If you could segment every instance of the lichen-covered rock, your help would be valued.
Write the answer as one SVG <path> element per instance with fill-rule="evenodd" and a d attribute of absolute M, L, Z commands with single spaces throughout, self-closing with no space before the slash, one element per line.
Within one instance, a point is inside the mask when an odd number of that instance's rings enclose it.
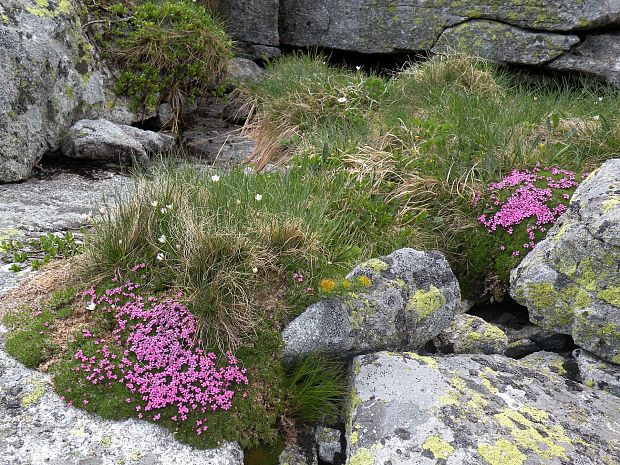
<path fill-rule="evenodd" d="M 103 116 L 117 122 L 130 123 L 136 117 L 107 91 L 108 73 L 98 60 L 94 49 L 84 34 L 73 0 L 3 0 L 0 7 L 0 112 L 0 182 L 20 181 L 29 177 L 33 167 L 45 153 L 58 150 L 65 131 L 79 118 Z"/>
<path fill-rule="evenodd" d="M 526 65 L 540 65 L 548 62 L 556 58 L 580 41 L 578 36 L 539 31 L 535 32 L 495 21 L 485 20 L 471 20 L 445 30 L 432 49 L 433 53 L 445 53 L 455 50 L 474 56 L 495 61 L 500 63 Z"/>
<path fill-rule="evenodd" d="M 521 359 L 520 360 L 521 365 L 528 367 L 532 369 L 548 375 L 551 372 L 561 376 L 566 376 L 568 372 L 566 365 L 566 361 L 565 357 L 557 353 L 544 351 L 540 351 L 526 356 Z"/>
<path fill-rule="evenodd" d="M 1 341 L 2 333 L 0 327 L 0 465 L 30 465 L 34 464 L 81 465 L 89 464 L 106 465 L 128 464 L 171 465 L 181 463 L 185 465 L 243 465 L 243 452 L 236 443 L 226 443 L 213 450 L 199 450 L 177 442 L 173 434 L 155 425 L 139 420 L 109 421 L 69 406 L 54 393 L 49 376 L 26 368 L 11 358 L 4 352 Z"/>
<path fill-rule="evenodd" d="M 342 455 L 341 436 L 341 432 L 338 430 L 322 426 L 318 426 L 316 430 L 315 437 L 318 453 L 318 457 L 321 461 L 333 464 L 339 462 L 340 456 Z"/>
<path fill-rule="evenodd" d="M 448 326 L 460 309 L 460 290 L 459 285 L 444 256 L 439 252 L 424 252 L 404 247 L 381 259 L 372 259 L 356 267 L 346 278 L 350 281 L 365 280 L 368 286 L 348 293 L 341 297 L 317 302 L 290 323 L 283 332 L 284 344 L 283 359 L 290 363 L 310 354 L 317 353 L 340 357 L 345 357 L 367 352 L 388 349 L 416 348 L 432 339 Z"/>
<path fill-rule="evenodd" d="M 547 65 L 548 69 L 577 72 L 586 75 L 598 77 L 610 84 L 620 87 L 620 33 L 616 32 L 597 34 L 588 35 L 579 45 L 570 52 L 562 55 Z"/>
<path fill-rule="evenodd" d="M 543 373 L 525 366 L 518 361 L 498 355 L 424 357 L 414 353 L 397 354 L 382 352 L 358 357 L 354 361 L 350 410 L 347 423 L 347 463 L 351 465 L 438 465 L 495 465 L 558 464 L 605 465 L 620 462 L 620 445 L 617 440 L 620 421 L 620 399 L 605 393 L 590 390 L 580 384 L 567 380 L 552 372 Z"/>
<path fill-rule="evenodd" d="M 313 450 L 308 450 L 297 445 L 287 445 L 279 456 L 279 465 L 317 465 L 318 462 L 316 452 Z"/>
<path fill-rule="evenodd" d="M 305 46 L 319 45 L 332 48 L 369 53 L 382 53 L 406 50 L 430 50 L 444 30 L 467 20 L 486 19 L 531 30 L 565 32 L 578 30 L 616 23 L 620 15 L 620 5 L 602 0 L 591 0 L 579 1 L 565 0 L 557 2 L 529 0 L 517 2 L 491 1 L 468 1 L 448 0 L 439 2 L 427 0 L 408 0 L 397 2 L 382 0 L 322 0 L 311 2 L 300 0 L 282 0 L 280 7 L 280 32 L 281 42 L 286 45 Z"/>
<path fill-rule="evenodd" d="M 593 354 L 581 349 L 577 349 L 572 353 L 577 363 L 581 379 L 584 384 L 590 388 L 602 390 L 620 398 L 620 366 L 615 364 L 608 363 L 600 359 Z"/>
<path fill-rule="evenodd" d="M 568 209 L 549 232 L 547 238 L 537 245 L 511 274 L 511 295 L 520 303 L 528 307 L 531 322 L 547 330 L 572 335 L 576 344 L 608 361 L 620 364 L 620 273 L 617 266 L 620 261 L 620 159 L 613 159 L 606 162 L 580 185 L 571 199 Z"/>
<path fill-rule="evenodd" d="M 227 71 L 227 76 L 233 83 L 250 82 L 259 80 L 265 73 L 263 69 L 258 66 L 253 60 L 237 57 L 229 61 Z"/>
<path fill-rule="evenodd" d="M 505 333 L 508 339 L 508 346 L 504 354 L 509 357 L 520 358 L 531 353 L 542 351 L 560 352 L 570 350 L 572 342 L 570 336 L 543 329 L 535 325 L 529 324 L 519 328 L 513 328 L 498 324 L 498 325 Z"/>
<path fill-rule="evenodd" d="M 225 26 L 228 33 L 235 39 L 242 42 L 270 47 L 278 47 L 280 43 L 278 31 L 278 24 L 279 0 L 220 0 L 219 5 L 220 11 L 225 19 Z"/>
<path fill-rule="evenodd" d="M 469 354 L 475 354 L 479 353 L 488 354 L 503 354 L 507 347 L 508 341 L 506 334 L 498 327 L 476 316 L 465 314 L 461 314 L 456 316 L 449 326 L 440 333 L 433 341 L 438 350 L 444 353 Z"/>
<path fill-rule="evenodd" d="M 62 141 L 62 151 L 65 156 L 72 158 L 80 158 L 94 160 L 117 160 L 130 161 L 135 160 L 143 166 L 149 163 L 149 154 L 168 151 L 174 144 L 174 139 L 170 136 L 125 125 L 118 125 L 104 119 L 92 120 L 83 119 L 74 124 Z"/>

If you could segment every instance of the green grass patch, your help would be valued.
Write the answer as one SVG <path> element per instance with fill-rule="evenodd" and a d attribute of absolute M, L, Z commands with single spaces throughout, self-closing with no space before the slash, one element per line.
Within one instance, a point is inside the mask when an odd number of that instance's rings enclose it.
<path fill-rule="evenodd" d="M 581 173 L 591 169 L 620 150 L 620 121 L 616 110 L 620 102 L 620 92 L 590 83 L 573 84 L 549 80 L 535 85 L 522 83 L 486 62 L 459 55 L 435 57 L 425 62 L 407 66 L 389 77 L 329 66 L 323 57 L 310 55 L 288 55 L 271 65 L 268 78 L 248 87 L 258 109 L 253 125 L 258 144 L 255 160 L 259 168 L 270 162 L 313 164 L 323 172 L 346 171 L 366 185 L 373 199 L 361 209 L 365 212 L 377 211 L 385 214 L 375 230 L 393 244 L 398 236 L 411 239 L 408 245 L 421 249 L 439 249 L 447 254 L 467 296 L 481 292 L 485 279 L 499 275 L 505 289 L 506 269 L 518 263 L 499 252 L 497 238 L 489 237 L 477 219 L 485 207 L 474 200 L 485 194 L 487 185 L 500 180 L 514 169 L 555 166 Z M 409 235 L 410 228 L 416 228 L 415 234 Z"/>
<path fill-rule="evenodd" d="M 95 35 L 107 57 L 113 61 L 119 71 L 116 87 L 118 93 L 130 97 L 135 109 L 149 114 L 161 102 L 169 102 L 175 110 L 179 110 L 185 98 L 192 99 L 220 86 L 226 72 L 228 60 L 232 57 L 232 42 L 225 33 L 221 23 L 202 4 L 187 0 L 142 1 L 124 0 L 108 0 L 89 6 L 87 11 L 90 18 L 94 18 L 99 28 Z"/>
<path fill-rule="evenodd" d="M 11 331 L 5 342 L 5 351 L 28 368 L 35 368 L 59 353 L 60 347 L 51 339 L 50 334 L 57 320 L 67 318 L 72 312 L 71 301 L 75 296 L 75 289 L 69 288 L 64 290 L 55 291 L 48 302 L 43 305 L 41 309 L 23 308 L 8 312 L 3 318 L 3 324 Z"/>

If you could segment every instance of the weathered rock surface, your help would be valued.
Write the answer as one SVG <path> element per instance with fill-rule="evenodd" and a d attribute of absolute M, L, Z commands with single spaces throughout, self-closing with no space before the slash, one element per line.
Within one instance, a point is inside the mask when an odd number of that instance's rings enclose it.
<path fill-rule="evenodd" d="M 508 339 L 508 346 L 504 354 L 509 357 L 520 358 L 531 353 L 542 351 L 560 352 L 569 350 L 571 341 L 569 336 L 564 334 L 556 333 L 552 331 L 546 330 L 534 325 L 529 324 L 517 329 L 506 327 L 499 325 L 506 335 Z"/>
<path fill-rule="evenodd" d="M 342 455 L 341 436 L 341 432 L 338 430 L 322 426 L 318 426 L 315 435 L 315 440 L 317 447 L 318 457 L 321 461 L 333 464 L 340 460 L 340 456 Z"/>
<path fill-rule="evenodd" d="M 547 63 L 563 54 L 580 41 L 579 36 L 553 33 L 549 32 L 533 32 L 503 23 L 487 20 L 471 20 L 445 30 L 432 48 L 433 53 L 446 53 L 452 50 L 458 50 L 468 54 L 506 64 L 531 65 L 539 65 Z"/>
<path fill-rule="evenodd" d="M 243 465 L 243 452 L 236 443 L 227 443 L 214 450 L 197 450 L 177 442 L 173 434 L 150 423 L 135 420 L 117 421 L 108 421 L 69 406 L 52 391 L 50 376 L 25 368 L 6 354 L 0 340 L 0 465 L 26 465 L 39 464 L 70 465 L 116 465 L 120 463 L 152 465 Z"/>
<path fill-rule="evenodd" d="M 528 308 L 531 322 L 547 330 L 571 335 L 577 345 L 608 361 L 620 364 L 620 273 L 617 266 L 620 261 L 620 159 L 614 159 L 606 162 L 578 187 L 570 202 L 569 208 L 549 232 L 547 238 L 537 245 L 511 274 L 511 296 Z"/>
<path fill-rule="evenodd" d="M 219 5 L 220 11 L 226 20 L 226 28 L 228 33 L 236 40 L 243 42 L 265 46 L 276 47 L 280 45 L 278 30 L 278 22 L 279 0 L 221 0 Z"/>
<path fill-rule="evenodd" d="M 620 32 L 597 34 L 589 35 L 576 47 L 568 53 L 567 52 L 548 64 L 548 68 L 555 70 L 576 72 L 591 76 L 595 76 L 615 86 L 620 87 Z"/>
<path fill-rule="evenodd" d="M 250 82 L 259 80 L 265 73 L 263 69 L 258 66 L 253 60 L 237 57 L 229 61 L 227 71 L 227 76 L 233 83 L 237 84 L 243 82 Z"/>
<path fill-rule="evenodd" d="M 149 161 L 149 154 L 164 152 L 171 149 L 174 144 L 174 139 L 170 136 L 125 125 L 118 125 L 103 119 L 91 120 L 83 119 L 74 124 L 62 141 L 62 151 L 65 156 L 72 158 L 79 158 L 93 160 L 117 160 L 125 162 L 134 160 L 141 165 L 147 165 Z"/>
<path fill-rule="evenodd" d="M 620 398 L 620 366 L 603 361 L 594 355 L 582 349 L 578 349 L 573 352 L 573 355 L 576 360 L 579 370 L 582 382 L 587 386 L 594 389 L 602 390 Z"/>
<path fill-rule="evenodd" d="M 58 169 L 34 177 L 22 183 L 0 185 L 0 241 L 11 239 L 36 239 L 42 234 L 49 232 L 76 230 L 87 224 L 86 219 L 89 213 L 96 215 L 104 197 L 113 198 L 115 194 L 123 191 L 131 186 L 131 181 L 127 178 L 99 168 L 92 167 L 80 174 Z M 9 271 L 9 264 L 0 264 L 0 290 L 14 285 L 28 273 L 23 272 L 17 273 Z"/>
<path fill-rule="evenodd" d="M 0 7 L 0 92 L 0 182 L 20 181 L 29 177 L 33 167 L 46 152 L 58 150 L 65 131 L 78 119 L 101 116 L 118 122 L 129 123 L 136 117 L 107 91 L 106 85 L 109 81 L 105 68 L 98 63 L 97 55 L 83 33 L 78 14 L 71 0 L 36 1 L 32 0 L 4 0 Z"/>
<path fill-rule="evenodd" d="M 520 360 L 519 359 L 520 364 L 547 375 L 552 372 L 560 376 L 565 376 L 569 373 L 566 367 L 566 359 L 560 354 L 552 352 L 541 351 L 528 355 Z"/>
<path fill-rule="evenodd" d="M 282 452 L 279 458 L 279 465 L 317 465 L 318 462 L 316 452 L 313 450 L 307 450 L 297 445 L 287 445 Z"/>
<path fill-rule="evenodd" d="M 322 300 L 312 305 L 285 328 L 283 335 L 285 345 L 283 353 L 284 360 L 291 363 L 312 353 L 326 354 L 331 356 L 344 357 L 377 350 L 411 348 L 418 347 L 432 339 L 448 326 L 460 309 L 460 290 L 459 285 L 444 256 L 438 252 L 423 252 L 404 247 L 381 259 L 372 259 L 356 267 L 346 278 L 353 282 L 366 279 L 369 286 L 349 293 L 345 297 Z"/>
<path fill-rule="evenodd" d="M 620 446 L 617 441 L 620 424 L 620 400 L 606 393 L 589 389 L 582 385 L 565 379 L 552 372 L 544 373 L 529 368 L 514 360 L 497 355 L 425 357 L 414 353 L 397 354 L 382 352 L 358 357 L 354 360 L 351 409 L 347 427 L 347 463 L 354 465 L 381 465 L 387 463 L 394 465 L 460 465 L 465 464 L 488 465 L 562 464 L 603 465 L 620 462 Z"/>
<path fill-rule="evenodd" d="M 476 316 L 466 314 L 457 315 L 449 326 L 440 333 L 433 341 L 438 350 L 444 353 L 467 354 L 503 354 L 507 347 L 508 341 L 506 334 L 498 327 Z"/>

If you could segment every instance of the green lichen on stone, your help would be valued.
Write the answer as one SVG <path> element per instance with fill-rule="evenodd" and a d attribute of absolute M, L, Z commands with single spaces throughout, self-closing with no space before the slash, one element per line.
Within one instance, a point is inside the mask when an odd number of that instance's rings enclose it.
<path fill-rule="evenodd" d="M 437 361 L 433 358 L 428 356 L 423 356 L 418 354 L 414 352 L 406 352 L 403 354 L 426 365 L 433 369 L 438 370 L 439 368 Z"/>
<path fill-rule="evenodd" d="M 604 201 L 602 205 L 604 214 L 605 213 L 607 213 L 616 208 L 620 205 L 620 196 L 616 195 L 615 195 L 613 196 L 612 196 L 608 199 Z"/>
<path fill-rule="evenodd" d="M 405 308 L 410 312 L 414 311 L 423 319 L 427 318 L 433 314 L 443 306 L 446 302 L 445 298 L 441 291 L 435 286 L 431 285 L 429 290 L 425 291 L 421 289 L 416 291 L 409 299 Z"/>
<path fill-rule="evenodd" d="M 361 448 L 353 454 L 350 458 L 348 462 L 349 465 L 370 465 L 374 464 L 375 458 L 368 448 Z"/>
<path fill-rule="evenodd" d="M 563 427 L 559 424 L 555 423 L 548 412 L 529 406 L 522 406 L 517 410 L 506 408 L 494 416 L 495 420 L 508 431 L 519 448 L 531 451 L 546 460 L 557 458 L 568 461 L 568 451 L 572 446 L 573 441 L 567 436 Z"/>
<path fill-rule="evenodd" d="M 359 439 L 359 435 L 357 431 L 355 431 L 351 433 L 350 438 L 350 444 L 352 447 L 356 445 Z"/>
<path fill-rule="evenodd" d="M 36 6 L 32 7 L 27 7 L 26 10 L 31 14 L 41 17 L 45 17 L 54 18 L 59 16 L 59 15 L 68 13 L 70 10 L 70 4 L 69 0 L 61 0 L 55 8 L 50 7 L 49 0 L 36 0 Z"/>
<path fill-rule="evenodd" d="M 587 387 L 592 388 L 594 388 L 594 379 L 590 378 L 587 378 L 584 383 Z"/>
<path fill-rule="evenodd" d="M 620 286 L 614 287 L 602 290 L 597 293 L 597 297 L 615 306 L 620 308 Z"/>
<path fill-rule="evenodd" d="M 550 282 L 540 282 L 536 283 L 531 283 L 526 285 L 528 299 L 533 305 L 543 316 L 541 323 L 546 329 L 554 329 L 571 325 L 574 319 L 574 313 L 569 305 L 564 301 L 560 292 Z"/>
<path fill-rule="evenodd" d="M 385 271 L 389 269 L 389 265 L 385 262 L 379 259 L 373 258 L 375 259 L 372 259 L 368 260 L 361 265 L 361 268 L 367 268 L 372 270 L 378 273 L 382 271 Z"/>
<path fill-rule="evenodd" d="M 454 448 L 447 442 L 437 435 L 434 435 L 427 438 L 422 445 L 422 448 L 431 452 L 436 460 L 442 459 L 443 460 L 447 460 L 454 452 Z"/>
<path fill-rule="evenodd" d="M 35 378 L 30 378 L 28 381 L 32 388 L 31 392 L 23 397 L 21 403 L 24 408 L 26 408 L 32 405 L 37 403 L 43 396 L 47 391 L 45 383 Z"/>
<path fill-rule="evenodd" d="M 562 225 L 556 233 L 551 239 L 551 241 L 556 242 L 560 240 L 565 234 L 567 231 L 572 225 L 571 223 L 567 221 Z"/>
<path fill-rule="evenodd" d="M 516 445 L 506 439 L 500 439 L 494 444 L 478 444 L 478 453 L 489 465 L 523 465 L 525 462 L 527 457 L 522 453 Z"/>

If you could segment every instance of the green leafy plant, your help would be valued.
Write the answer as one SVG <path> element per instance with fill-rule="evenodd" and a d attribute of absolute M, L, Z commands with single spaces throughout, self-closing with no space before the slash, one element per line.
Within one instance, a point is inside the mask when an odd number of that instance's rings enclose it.
<path fill-rule="evenodd" d="M 191 99 L 219 86 L 225 74 L 228 61 L 232 56 L 232 42 L 226 35 L 221 25 L 207 10 L 203 5 L 188 0 L 140 1 L 125 0 L 119 3 L 105 2 L 92 6 L 89 12 L 99 24 L 107 25 L 99 35 L 104 51 L 116 64 L 120 71 L 116 84 L 117 93 L 130 96 L 135 108 L 146 113 L 152 110 L 161 102 L 169 102 L 177 112 L 186 98 Z"/>

